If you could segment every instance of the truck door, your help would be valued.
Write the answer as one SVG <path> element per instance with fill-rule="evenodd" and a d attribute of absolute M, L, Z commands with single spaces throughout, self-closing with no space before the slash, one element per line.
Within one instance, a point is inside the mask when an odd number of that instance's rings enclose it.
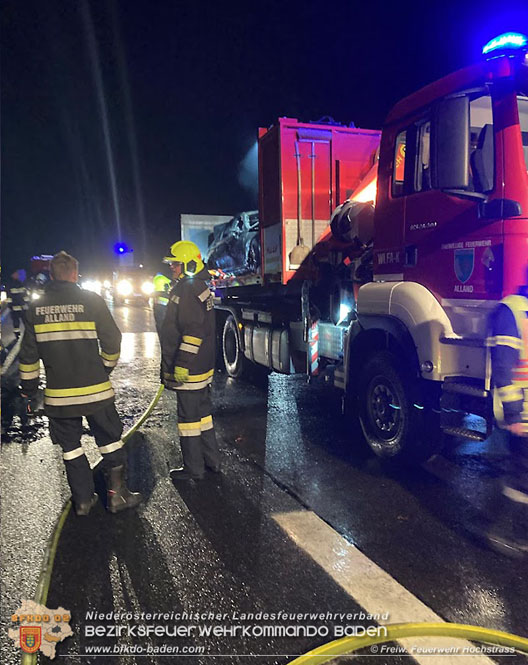
<path fill-rule="evenodd" d="M 460 159 L 465 159 L 467 174 L 467 185 L 461 190 L 441 190 L 434 187 L 433 163 L 431 157 L 431 135 L 436 130 L 435 141 L 442 141 L 442 127 L 433 125 L 437 121 L 433 107 L 407 128 L 406 145 L 406 158 L 405 173 L 404 193 L 406 197 L 404 235 L 404 279 L 421 283 L 432 291 L 448 309 L 451 301 L 486 300 L 500 299 L 502 275 L 502 253 L 503 233 L 502 220 L 492 221 L 479 219 L 479 203 L 493 191 L 495 186 L 495 154 L 491 97 L 479 91 L 455 99 L 460 109 L 464 104 L 469 121 L 469 128 L 465 128 L 466 133 L 467 151 Z"/>

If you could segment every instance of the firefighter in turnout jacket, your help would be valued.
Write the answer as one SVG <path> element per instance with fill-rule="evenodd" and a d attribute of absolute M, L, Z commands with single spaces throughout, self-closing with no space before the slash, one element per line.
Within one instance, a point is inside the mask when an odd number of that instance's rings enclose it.
<path fill-rule="evenodd" d="M 528 553 L 528 286 L 523 286 L 517 295 L 510 296 L 501 301 L 491 316 L 490 336 L 487 343 L 491 351 L 492 376 L 494 385 L 494 405 L 497 425 L 508 432 L 509 457 L 507 474 L 502 480 L 502 491 L 500 504 L 502 508 L 500 521 L 496 522 L 488 533 L 488 542 L 493 548 L 511 556 L 522 556 Z"/>
<path fill-rule="evenodd" d="M 210 386 L 213 377 L 215 360 L 215 316 L 213 308 L 213 297 L 207 285 L 209 274 L 202 261 L 198 247 L 193 242 L 181 241 L 171 246 L 169 254 L 164 260 L 170 264 L 176 282 L 171 291 L 161 334 L 162 364 L 161 369 L 161 379 L 166 388 L 178 391 L 178 428 L 184 466 L 171 471 L 171 478 L 181 480 L 201 480 L 206 469 L 215 472 L 220 472 L 220 455 L 216 440 L 211 411 Z"/>
<path fill-rule="evenodd" d="M 114 405 L 114 392 L 108 376 L 117 363 L 120 353 L 121 335 L 103 299 L 95 293 L 78 288 L 78 264 L 76 259 L 64 252 L 58 252 L 51 261 L 51 280 L 46 286 L 44 295 L 30 306 L 19 356 L 22 395 L 31 400 L 38 390 L 41 359 L 46 373 L 46 387 L 44 393 L 44 404 L 52 441 L 62 447 L 67 476 L 77 515 L 87 515 L 97 501 L 92 470 L 81 445 L 82 417 L 86 417 L 103 459 L 107 476 L 108 510 L 114 512 L 136 506 L 141 500 L 141 495 L 129 491 L 125 483 L 125 452 L 121 438 L 123 427 Z"/>
<path fill-rule="evenodd" d="M 28 306 L 29 298 L 27 290 L 23 283 L 25 279 L 25 270 L 18 270 L 13 273 L 7 286 L 7 302 L 11 310 L 14 334 L 18 338 L 20 334 L 20 323 Z"/>

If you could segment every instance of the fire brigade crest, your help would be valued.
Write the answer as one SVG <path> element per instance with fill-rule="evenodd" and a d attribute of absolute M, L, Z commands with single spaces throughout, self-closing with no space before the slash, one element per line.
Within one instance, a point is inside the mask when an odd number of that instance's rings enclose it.
<path fill-rule="evenodd" d="M 69 624 L 70 618 L 70 612 L 61 607 L 52 610 L 38 604 L 33 601 L 23 600 L 21 605 L 11 617 L 11 621 L 14 626 L 8 630 L 9 637 L 14 641 L 15 647 L 19 648 L 26 653 L 35 653 L 39 650 L 50 659 L 54 659 L 56 655 L 56 645 L 67 637 L 73 634 Z"/>
<path fill-rule="evenodd" d="M 24 652 L 33 653 L 37 651 L 41 645 L 42 629 L 40 626 L 21 626 L 19 630 L 20 632 L 19 638 L 20 642 L 20 646 Z"/>
<path fill-rule="evenodd" d="M 469 249 L 458 249 L 454 250 L 454 271 L 457 278 L 460 282 L 465 283 L 470 279 L 473 273 L 475 260 L 475 251 L 473 247 Z"/>

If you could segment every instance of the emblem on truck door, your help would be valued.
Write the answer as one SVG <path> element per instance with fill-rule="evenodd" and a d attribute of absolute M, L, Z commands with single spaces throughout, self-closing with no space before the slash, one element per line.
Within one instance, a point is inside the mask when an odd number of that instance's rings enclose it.
<path fill-rule="evenodd" d="M 475 255 L 474 247 L 470 249 L 454 249 L 454 271 L 457 278 L 460 282 L 465 283 L 471 278 L 474 269 Z"/>

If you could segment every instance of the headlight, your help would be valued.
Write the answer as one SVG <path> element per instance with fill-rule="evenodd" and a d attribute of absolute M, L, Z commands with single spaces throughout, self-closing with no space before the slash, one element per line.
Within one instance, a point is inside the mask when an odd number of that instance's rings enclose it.
<path fill-rule="evenodd" d="M 7 293 L 5 291 L 1 291 L 0 296 L 0 298 L 2 302 L 6 300 L 7 298 Z"/>
<path fill-rule="evenodd" d="M 123 296 L 127 296 L 131 294 L 132 292 L 132 285 L 130 281 L 126 280 L 121 280 L 117 285 L 117 291 L 119 295 Z"/>
<path fill-rule="evenodd" d="M 109 289 L 111 286 L 111 282 L 108 280 L 104 280 L 103 285 L 105 289 Z"/>
<path fill-rule="evenodd" d="M 82 287 L 83 289 L 88 290 L 95 292 L 99 294 L 101 293 L 101 282 L 97 280 L 88 280 L 84 282 L 83 281 Z"/>
<path fill-rule="evenodd" d="M 34 291 L 31 295 L 32 300 L 36 300 L 40 298 L 40 294 Z"/>
<path fill-rule="evenodd" d="M 142 284 L 141 289 L 144 294 L 148 295 L 152 294 L 154 290 L 154 286 L 153 283 L 149 281 L 146 281 Z"/>

